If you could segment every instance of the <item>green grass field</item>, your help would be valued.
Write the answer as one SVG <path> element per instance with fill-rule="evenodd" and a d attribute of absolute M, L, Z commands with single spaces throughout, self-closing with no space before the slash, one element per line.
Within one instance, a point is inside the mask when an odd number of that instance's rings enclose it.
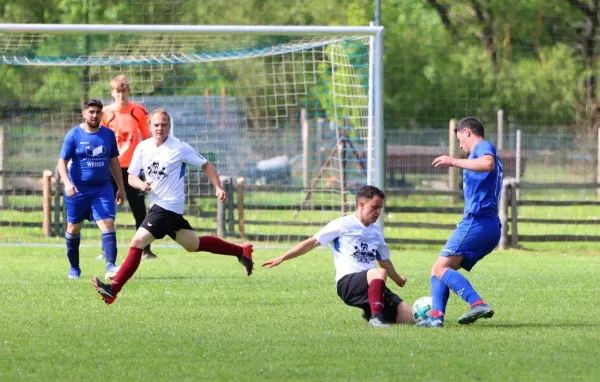
<path fill-rule="evenodd" d="M 232 258 L 203 253 L 189 254 L 180 249 L 156 248 L 160 260 L 142 262 L 140 269 L 113 305 L 105 306 L 90 283 L 91 274 L 102 274 L 103 263 L 95 260 L 98 248 L 82 248 L 82 280 L 67 280 L 68 266 L 63 248 L 3 247 L 0 253 L 2 272 L 0 279 L 0 380 L 374 380 L 599 380 L 600 372 L 596 359 L 600 353 L 599 294 L 600 255 L 574 252 L 566 249 L 549 252 L 517 251 L 495 252 L 479 264 L 468 277 L 496 311 L 495 318 L 464 327 L 454 322 L 468 307 L 457 296 L 451 296 L 445 328 L 432 330 L 400 325 L 386 330 L 370 328 L 360 317 L 360 310 L 343 305 L 335 293 L 333 263 L 329 251 L 318 250 L 273 269 L 257 269 L 253 277 L 246 277 L 241 266 Z M 428 274 L 438 250 L 393 250 L 394 265 L 410 280 L 405 288 L 390 287 L 410 302 L 429 293 Z M 256 249 L 255 256 L 258 263 L 281 253 L 282 249 Z"/>

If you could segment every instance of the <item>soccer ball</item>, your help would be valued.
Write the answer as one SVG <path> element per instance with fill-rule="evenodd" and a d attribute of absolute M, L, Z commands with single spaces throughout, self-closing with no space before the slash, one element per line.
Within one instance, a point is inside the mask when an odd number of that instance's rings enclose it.
<path fill-rule="evenodd" d="M 416 300 L 412 306 L 412 316 L 415 323 L 419 322 L 429 317 L 431 312 L 433 309 L 433 304 L 432 297 L 426 296 L 428 297 L 422 297 Z"/>

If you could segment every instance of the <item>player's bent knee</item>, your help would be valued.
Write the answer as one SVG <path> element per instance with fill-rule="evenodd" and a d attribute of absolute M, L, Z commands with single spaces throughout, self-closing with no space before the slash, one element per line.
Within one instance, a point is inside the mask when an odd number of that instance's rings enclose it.
<path fill-rule="evenodd" d="M 381 268 L 372 268 L 374 269 L 370 269 L 367 273 L 367 279 L 369 283 L 373 280 L 378 279 L 383 280 L 385 281 L 387 277 L 387 272 L 385 269 Z"/>
<path fill-rule="evenodd" d="M 411 306 L 406 303 L 406 302 L 403 301 L 398 305 L 397 309 L 396 322 L 399 324 L 414 324 L 414 320 L 413 319 L 411 310 Z"/>

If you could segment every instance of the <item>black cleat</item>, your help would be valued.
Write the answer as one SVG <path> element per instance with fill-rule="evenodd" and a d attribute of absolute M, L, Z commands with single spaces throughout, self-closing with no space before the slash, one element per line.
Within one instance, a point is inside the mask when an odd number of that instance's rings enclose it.
<path fill-rule="evenodd" d="M 243 254 L 241 256 L 237 256 L 239 262 L 244 266 L 246 270 L 247 276 L 249 276 L 252 274 L 253 270 L 254 263 L 252 259 L 253 248 L 252 244 L 248 243 L 246 243 L 242 245 L 243 250 Z"/>
<path fill-rule="evenodd" d="M 116 300 L 116 295 L 113 291 L 111 285 L 103 283 L 97 276 L 93 276 L 92 282 L 96 290 L 101 296 L 105 303 L 108 305 L 112 304 Z"/>

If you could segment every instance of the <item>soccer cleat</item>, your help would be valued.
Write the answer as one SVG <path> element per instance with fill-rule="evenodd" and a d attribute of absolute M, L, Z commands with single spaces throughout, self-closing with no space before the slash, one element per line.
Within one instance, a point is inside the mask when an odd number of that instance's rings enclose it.
<path fill-rule="evenodd" d="M 368 322 L 370 320 L 371 316 L 370 311 L 368 312 L 365 310 L 363 310 L 362 314 L 361 312 L 361 317 L 367 321 Z"/>
<path fill-rule="evenodd" d="M 460 324 L 472 324 L 477 320 L 481 318 L 492 318 L 494 311 L 489 305 L 485 304 L 481 304 L 475 306 L 468 312 L 459 317 L 457 322 Z"/>
<path fill-rule="evenodd" d="M 416 324 L 415 326 L 419 327 L 432 328 L 439 328 L 443 327 L 444 324 L 442 318 L 437 318 L 429 317 L 417 323 Z"/>
<path fill-rule="evenodd" d="M 69 272 L 68 277 L 70 279 L 79 279 L 81 274 L 81 272 L 80 268 L 71 267 Z"/>
<path fill-rule="evenodd" d="M 251 243 L 244 243 L 242 246 L 243 251 L 242 255 L 237 257 L 239 262 L 245 267 L 247 275 L 249 276 L 251 275 L 253 271 L 253 267 L 254 263 L 252 259 L 253 247 Z"/>
<path fill-rule="evenodd" d="M 112 304 L 116 298 L 116 294 L 112 291 L 112 287 L 108 284 L 102 283 L 98 277 L 94 275 L 92 282 L 94 286 L 97 291 L 101 296 L 105 303 L 108 305 Z"/>
<path fill-rule="evenodd" d="M 149 248 L 148 250 L 144 250 L 142 254 L 142 259 L 147 260 L 154 259 L 158 259 L 158 258 Z"/>
<path fill-rule="evenodd" d="M 110 263 L 108 263 L 106 269 L 105 276 L 105 280 L 107 281 L 111 281 L 116 275 L 120 268 L 119 266 L 115 266 L 114 264 Z"/>
<path fill-rule="evenodd" d="M 388 328 L 392 326 L 384 319 L 382 314 L 375 314 L 369 319 L 368 324 L 376 328 Z"/>

